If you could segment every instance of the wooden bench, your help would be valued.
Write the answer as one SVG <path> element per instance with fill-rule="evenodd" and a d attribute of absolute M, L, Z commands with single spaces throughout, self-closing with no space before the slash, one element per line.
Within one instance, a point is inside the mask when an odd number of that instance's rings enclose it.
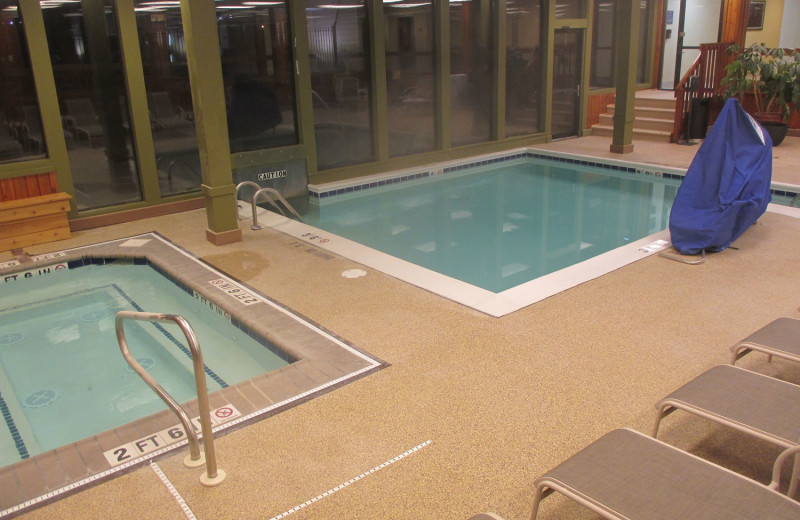
<path fill-rule="evenodd" d="M 7 179 L 0 182 L 0 245 L 0 251 L 4 251 L 65 239 L 71 236 L 67 214 L 70 208 L 71 195 L 56 190 L 54 174 L 40 174 L 25 178 Z"/>

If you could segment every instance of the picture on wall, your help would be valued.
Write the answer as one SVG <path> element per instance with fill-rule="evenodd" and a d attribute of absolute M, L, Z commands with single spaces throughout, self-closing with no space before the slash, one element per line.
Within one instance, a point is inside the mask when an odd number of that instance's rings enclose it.
<path fill-rule="evenodd" d="M 747 30 L 762 30 L 763 28 L 766 5 L 766 1 L 751 1 L 749 5 L 749 11 L 747 25 Z"/>

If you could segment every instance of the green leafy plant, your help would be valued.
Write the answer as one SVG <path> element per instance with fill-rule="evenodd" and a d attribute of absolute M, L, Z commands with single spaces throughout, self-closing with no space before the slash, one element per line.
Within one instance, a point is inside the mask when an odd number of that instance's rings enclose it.
<path fill-rule="evenodd" d="M 753 94 L 757 113 L 779 113 L 784 120 L 788 120 L 793 110 L 800 107 L 800 54 L 795 50 L 785 50 L 781 48 L 769 48 L 762 44 L 754 44 L 740 52 L 736 45 L 729 48 L 728 52 L 735 55 L 732 62 L 726 66 L 726 77 L 721 81 L 726 90 L 726 97 L 737 97 L 741 100 L 745 93 Z"/>

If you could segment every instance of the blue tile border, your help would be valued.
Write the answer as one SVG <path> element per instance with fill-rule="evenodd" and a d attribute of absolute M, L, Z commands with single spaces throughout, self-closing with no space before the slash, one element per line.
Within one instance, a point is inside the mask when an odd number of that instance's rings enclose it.
<path fill-rule="evenodd" d="M 601 168 L 626 173 L 650 175 L 664 178 L 681 180 L 683 175 L 659 171 L 649 168 L 645 170 L 643 165 L 639 167 L 626 166 L 618 164 L 598 161 L 591 161 L 584 158 L 577 159 L 528 151 L 486 159 L 482 159 L 411 174 L 400 175 L 396 177 L 375 181 L 371 181 L 349 187 L 337 188 L 319 192 L 309 189 L 309 195 L 315 199 L 322 199 L 353 192 L 439 175 L 460 171 L 475 167 L 480 167 L 520 159 L 533 159 L 546 160 L 558 163 L 573 164 L 583 166 Z"/>
<path fill-rule="evenodd" d="M 23 438 L 16 426 L 15 422 L 8 406 L 5 400 L 0 392 L 0 412 L 2 415 L 5 423 L 13 440 L 20 459 L 26 459 L 30 456 Z"/>
<path fill-rule="evenodd" d="M 185 346 L 159 323 L 153 322 L 154 327 L 166 338 L 191 360 L 194 360 L 191 351 Z M 204 363 L 203 366 L 204 372 L 222 388 L 226 388 L 230 385 Z M 120 287 L 115 284 L 111 285 L 137 312 L 144 312 L 142 308 L 124 291 Z"/>
<path fill-rule="evenodd" d="M 378 181 L 372 181 L 350 187 L 338 188 L 320 192 L 309 190 L 309 196 L 314 199 L 323 199 L 343 194 L 366 190 L 373 188 L 459 171 L 475 167 L 484 166 L 517 159 L 536 159 L 568 164 L 605 169 L 617 172 L 656 177 L 673 180 L 682 180 L 685 174 L 662 171 L 659 167 L 651 165 L 641 165 L 629 166 L 585 158 L 574 158 L 535 152 L 531 150 L 488 159 L 483 159 L 412 174 L 408 174 Z M 800 194 L 783 189 L 771 188 L 771 193 L 777 196 L 796 197 Z M 678 168 L 664 167 L 673 170 Z"/>

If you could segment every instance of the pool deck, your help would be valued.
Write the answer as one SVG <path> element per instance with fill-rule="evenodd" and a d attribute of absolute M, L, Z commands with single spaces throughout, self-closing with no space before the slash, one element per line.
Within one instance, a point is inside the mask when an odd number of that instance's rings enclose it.
<path fill-rule="evenodd" d="M 25 249 L 32 256 L 154 231 L 226 273 L 389 364 L 385 368 L 270 417 L 220 436 L 216 444 L 219 465 L 228 476 L 220 486 L 205 489 L 198 481 L 201 470 L 182 467 L 184 452 L 167 454 L 116 477 L 21 514 L 20 518 L 211 519 L 461 519 L 490 510 L 509 520 L 529 518 L 535 478 L 608 431 L 626 426 L 650 434 L 655 419 L 654 403 L 704 370 L 728 361 L 730 346 L 778 316 L 800 317 L 800 218 L 768 212 L 726 251 L 709 255 L 704 265 L 690 266 L 653 255 L 502 317 L 494 318 L 317 248 L 273 229 L 253 231 L 244 222 L 244 241 L 216 248 L 205 240 L 205 211 L 199 210 L 73 233 L 72 239 Z M 683 413 L 664 419 L 658 438 L 766 483 L 778 448 Z M 622 156 L 608 152 L 609 138 L 587 137 L 550 143 L 539 148 L 686 169 L 698 147 L 635 141 L 633 153 Z M 800 138 L 790 137 L 774 151 L 773 182 L 800 186 Z M 750 354 L 739 365 L 800 384 L 800 365 Z M 543 501 L 541 519 L 588 519 L 596 516 L 556 495 Z M 341 274 L 353 268 L 365 269 L 366 276 L 351 279 Z M 13 258 L 9 252 L 2 252 L 0 262 Z"/>

